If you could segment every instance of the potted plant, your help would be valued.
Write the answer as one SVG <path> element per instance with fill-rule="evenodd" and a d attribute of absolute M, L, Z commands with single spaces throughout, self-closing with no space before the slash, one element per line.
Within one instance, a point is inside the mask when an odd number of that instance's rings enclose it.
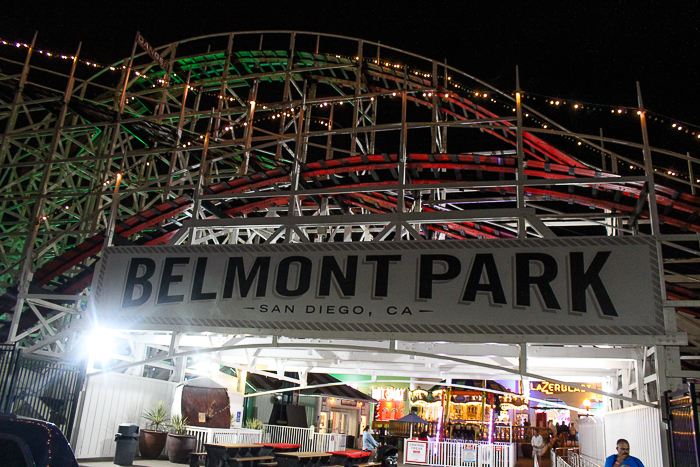
<path fill-rule="evenodd" d="M 252 419 L 247 420 L 244 425 L 244 428 L 249 429 L 257 430 L 261 430 L 263 427 L 263 423 L 257 419 L 256 418 L 252 418 Z"/>
<path fill-rule="evenodd" d="M 144 412 L 142 416 L 148 423 L 148 429 L 141 430 L 139 441 L 139 449 L 141 457 L 149 459 L 157 459 L 164 449 L 167 439 L 167 429 L 169 418 L 169 411 L 165 406 L 163 401 L 159 401 L 153 408 Z"/>
<path fill-rule="evenodd" d="M 180 415 L 174 415 L 171 420 L 170 425 L 172 428 L 172 432 L 168 434 L 167 442 L 168 450 L 168 457 L 171 463 L 188 463 L 190 460 L 190 454 L 196 450 L 196 440 L 195 436 L 187 434 L 187 418 Z"/>

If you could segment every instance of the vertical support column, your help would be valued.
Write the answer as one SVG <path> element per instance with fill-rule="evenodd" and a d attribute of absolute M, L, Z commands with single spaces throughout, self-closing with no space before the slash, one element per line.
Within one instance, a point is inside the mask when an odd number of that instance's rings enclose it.
<path fill-rule="evenodd" d="M 302 163 L 306 163 L 308 137 L 307 136 L 310 130 L 311 116 L 313 105 L 309 105 L 308 109 L 305 109 L 306 114 L 305 117 L 306 119 L 303 125 L 304 136 L 302 140 L 302 145 L 301 149 L 297 149 L 298 156 Z M 316 96 L 317 83 L 312 82 L 309 92 L 308 99 L 313 100 Z M 301 131 L 302 125 L 301 120 L 298 120 L 298 131 Z M 302 98 L 306 101 L 306 95 Z M 333 106 L 331 103 L 331 110 Z M 306 80 L 304 83 L 306 84 Z"/>
<path fill-rule="evenodd" d="M 292 31 L 290 39 L 289 52 L 285 69 L 285 77 L 280 120 L 278 132 L 280 136 L 284 133 L 286 120 L 284 113 L 287 109 L 285 104 L 292 99 L 290 99 L 290 93 L 291 87 L 290 83 L 295 53 L 295 43 L 296 33 Z M 281 154 L 282 146 L 279 142 L 276 147 L 275 157 L 276 161 L 281 159 Z M 261 44 L 262 42 L 262 36 L 261 38 Z"/>
<path fill-rule="evenodd" d="M 667 373 L 676 369 L 680 370 L 680 357 L 678 347 L 655 346 L 655 350 L 657 379 L 657 399 L 661 404 L 660 395 L 668 390 L 673 391 L 681 389 L 683 381 L 679 378 L 671 378 L 667 377 Z M 662 453 L 663 465 L 670 465 L 671 449 L 669 445 L 668 424 L 660 420 L 661 443 Z"/>
<path fill-rule="evenodd" d="M 358 41 L 357 62 L 357 66 L 355 71 L 356 75 L 353 105 L 353 117 L 352 126 L 353 130 L 351 133 L 350 157 L 354 157 L 356 155 L 357 135 L 357 123 L 359 119 L 359 114 L 361 103 L 361 89 L 362 83 L 361 79 L 362 75 L 363 45 L 363 40 Z"/>
<path fill-rule="evenodd" d="M 525 206 L 524 181 L 525 177 L 524 170 L 523 132 L 522 127 L 522 118 L 521 95 L 518 67 L 516 65 L 516 116 L 517 120 L 516 135 L 517 159 L 517 170 L 516 175 L 517 187 L 517 207 L 520 212 L 518 215 L 518 238 L 526 238 L 525 216 L 521 213 Z"/>
<path fill-rule="evenodd" d="M 378 107 L 379 99 L 375 98 L 373 101 L 372 110 L 372 123 L 375 127 L 377 125 L 378 111 Z M 368 154 L 375 154 L 376 138 L 377 132 L 373 130 L 370 134 L 370 144 L 368 150 Z"/>
<path fill-rule="evenodd" d="M 637 398 L 645 401 L 649 401 L 649 395 L 644 382 L 644 378 L 646 371 L 646 359 L 647 347 L 645 346 L 640 348 L 636 348 L 637 356 L 634 362 L 635 374 L 635 381 L 637 392 Z"/>
<path fill-rule="evenodd" d="M 446 95 L 449 95 L 449 77 L 448 73 L 447 58 L 444 61 L 444 69 L 443 86 L 446 92 Z M 442 153 L 448 153 L 447 144 L 447 138 L 448 126 L 446 125 L 442 127 Z"/>
<path fill-rule="evenodd" d="M 156 109 L 155 114 L 159 116 L 156 120 L 157 123 L 161 123 L 162 119 L 159 117 L 164 113 L 167 102 L 168 87 L 172 80 L 173 71 L 173 66 L 175 62 L 175 58 L 178 44 L 174 42 L 169 48 L 169 52 L 168 68 L 164 77 L 160 101 Z"/>
<path fill-rule="evenodd" d="M 224 68 L 222 72 L 221 84 L 219 94 L 222 98 L 218 102 L 217 110 L 219 111 L 219 116 L 226 98 L 227 80 L 230 66 L 234 37 L 234 33 L 230 33 L 225 59 Z M 220 118 L 218 118 L 215 123 L 213 133 L 217 137 L 219 136 Z"/>
<path fill-rule="evenodd" d="M 79 43 L 73 62 L 64 94 L 61 109 L 57 117 L 50 146 L 47 155 L 39 188 L 32 211 L 30 222 L 22 253 L 23 260 L 18 279 L 18 298 L 13 311 L 13 317 L 8 336 L 8 343 L 15 340 L 24 304 L 24 297 L 28 292 L 30 283 L 33 276 L 34 248 L 40 224 L 44 217 L 44 202 L 50 177 L 54 155 L 60 142 L 61 134 L 74 86 L 74 77 L 77 63 L 82 43 Z M 35 33 L 20 80 L 20 84 L 11 113 L 11 119 L 7 125 L 13 129 L 16 122 L 16 111 L 22 99 L 21 94 L 27 79 L 29 68 L 29 58 L 34 47 L 37 34 Z M 3 149 L 8 138 L 3 139 Z"/>
<path fill-rule="evenodd" d="M 192 68 L 190 67 L 187 75 L 186 82 L 182 97 L 182 103 L 178 120 L 176 141 L 171 155 L 170 164 L 168 171 L 168 183 L 164 190 L 163 202 L 167 201 L 169 195 L 172 190 L 173 180 L 178 153 L 180 152 L 179 148 L 181 140 L 185 117 L 186 107 L 186 101 L 189 93 Z"/>
<path fill-rule="evenodd" d="M 530 378 L 527 376 L 525 376 L 528 372 L 527 356 L 528 352 L 528 344 L 526 342 L 518 344 L 520 348 L 519 361 L 519 370 L 521 382 L 522 395 L 526 398 L 529 398 L 530 388 Z"/>
<path fill-rule="evenodd" d="M 126 95 L 126 91 L 128 87 L 129 83 L 130 76 L 139 36 L 140 32 L 137 31 L 132 48 L 131 56 L 125 71 L 123 83 L 121 91 L 119 103 L 118 108 L 118 113 L 121 115 L 124 111 Z"/>
<path fill-rule="evenodd" d="M 603 150 L 601 156 L 601 169 L 604 173 L 605 172 L 607 171 L 606 154 L 604 150 L 603 129 L 601 128 L 599 129 L 601 141 L 600 139 L 600 145 Z"/>
<path fill-rule="evenodd" d="M 119 207 L 119 191 L 122 177 L 122 173 L 117 173 L 115 183 L 108 222 L 105 232 L 103 247 L 108 247 L 112 245 L 114 233 Z"/>
<path fill-rule="evenodd" d="M 694 173 L 692 165 L 692 162 L 690 158 L 691 157 L 689 152 L 687 152 L 688 160 L 688 170 L 689 178 L 691 182 L 691 194 L 694 195 L 696 194 L 696 189 L 695 185 L 696 181 L 694 177 Z"/>
<path fill-rule="evenodd" d="M 171 340 L 168 353 L 168 357 L 170 357 L 174 368 L 169 380 L 172 382 L 180 383 L 184 381 L 185 375 L 185 366 L 187 357 L 173 357 L 179 349 L 179 344 L 182 334 L 178 332 L 173 332 L 171 336 Z"/>
<path fill-rule="evenodd" d="M 126 99 L 126 93 L 129 83 L 130 75 L 133 62 L 140 33 L 137 32 L 134 42 L 129 62 L 124 77 L 117 114 L 109 149 L 109 156 L 105 168 L 104 181 L 108 180 L 113 155 L 114 155 L 121 127 L 122 116 L 124 111 Z M 123 172 L 126 166 L 126 154 L 122 154 L 119 172 L 116 175 L 115 187 L 107 226 L 105 232 L 104 246 L 107 247 L 111 246 L 114 230 L 119 203 L 118 192 Z"/>
<path fill-rule="evenodd" d="M 326 155 L 325 160 L 329 160 L 333 158 L 332 137 L 333 126 L 334 120 L 334 113 L 335 103 L 331 105 L 328 126 L 328 130 L 329 132 L 327 136 L 326 149 Z M 374 131 L 373 134 L 374 136 Z"/>
<path fill-rule="evenodd" d="M 244 134 L 245 146 L 245 151 L 243 160 L 239 170 L 239 176 L 244 176 L 248 170 L 250 158 L 250 148 L 252 143 L 253 129 L 253 122 L 257 99 L 258 79 L 254 79 L 252 88 L 249 93 L 249 99 L 248 103 L 249 107 L 246 118 Z"/>
<path fill-rule="evenodd" d="M 438 65 L 436 61 L 432 61 L 432 68 L 431 82 L 432 90 L 432 113 L 431 122 L 435 123 L 439 121 L 439 99 L 437 90 L 438 88 Z M 437 151 L 443 152 L 441 147 L 439 135 L 440 128 L 432 124 L 431 129 L 431 153 L 435 154 Z"/>
<path fill-rule="evenodd" d="M 208 166 L 207 155 L 212 129 L 214 119 L 216 113 L 215 108 L 212 108 L 208 125 L 204 140 L 202 151 L 199 174 L 197 185 L 194 195 L 193 218 L 195 220 L 199 218 L 201 207 L 201 196 L 203 193 L 203 187 L 205 186 Z M 188 242 L 189 245 L 193 245 L 195 241 L 196 229 L 192 228 L 189 233 Z"/>
<path fill-rule="evenodd" d="M 194 113 L 190 125 L 190 131 L 194 132 L 196 128 L 196 124 L 198 123 L 199 117 L 198 113 L 200 106 L 201 98 L 204 93 L 203 90 L 205 86 L 200 86 L 199 90 L 196 93 L 196 95 L 193 109 Z M 204 66 L 201 73 L 206 76 L 207 66 Z M 207 50 L 207 54 L 210 52 L 211 46 L 208 46 Z M 194 66 L 194 63 L 190 68 L 191 70 Z M 199 77 L 199 73 L 196 77 Z"/>
<path fill-rule="evenodd" d="M 144 343 L 140 342 L 130 342 L 131 353 L 132 353 L 131 357 L 136 361 L 142 361 L 146 359 L 147 355 L 148 346 Z M 124 373 L 133 376 L 143 377 L 144 368 L 144 364 L 134 365 L 130 367 Z"/>
<path fill-rule="evenodd" d="M 653 166 L 647 131 L 645 110 L 643 106 L 640 85 L 637 81 L 637 93 L 639 109 L 640 121 L 643 139 L 643 149 L 645 168 L 648 197 L 649 214 L 652 230 L 652 235 L 660 235 L 659 225 L 657 203 L 656 198 Z"/>
<path fill-rule="evenodd" d="M 304 79 L 302 97 L 302 101 L 297 118 L 298 118 L 296 142 L 296 153 L 294 159 L 290 176 L 291 184 L 288 211 L 288 216 L 293 217 L 301 214 L 297 208 L 298 200 L 297 195 L 298 191 L 300 168 L 300 154 L 302 151 L 303 139 L 304 118 L 306 106 L 307 81 Z M 285 242 L 291 243 L 293 236 L 293 227 L 289 224 L 286 229 L 286 235 Z"/>
<path fill-rule="evenodd" d="M 405 196 L 406 166 L 407 127 L 407 90 L 405 86 L 401 93 L 402 102 L 401 113 L 401 122 L 400 145 L 397 157 L 398 173 L 397 206 L 397 212 L 401 214 L 406 211 Z M 401 221 L 396 223 L 394 240 L 399 242 L 402 238 L 404 227 Z M 408 73 L 407 66 L 404 73 Z"/>
<path fill-rule="evenodd" d="M 30 46 L 28 50 L 24 65 L 21 73 L 17 91 L 15 94 L 9 118 L 5 130 L 6 137 L 2 140 L 2 145 L 0 149 L 0 155 L 4 155 L 7 147 L 9 134 L 13 131 L 16 123 L 17 115 L 20 104 L 23 100 L 22 95 L 24 87 L 25 87 L 29 71 L 29 65 L 32 53 L 34 49 L 38 32 L 35 32 Z"/>

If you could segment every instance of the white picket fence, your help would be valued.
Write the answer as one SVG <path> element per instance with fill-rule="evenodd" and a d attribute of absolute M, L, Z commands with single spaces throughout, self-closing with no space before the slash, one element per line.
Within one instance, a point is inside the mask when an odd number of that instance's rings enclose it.
<path fill-rule="evenodd" d="M 345 450 L 346 444 L 346 435 L 334 433 L 318 433 L 309 428 L 303 428 L 283 426 L 263 425 L 263 442 L 268 443 L 288 443 L 301 445 L 300 451 L 305 452 L 324 452 Z"/>
<path fill-rule="evenodd" d="M 568 456 L 568 463 L 573 467 L 601 467 L 601 466 L 585 456 L 578 453 L 574 451 L 569 451 Z"/>
<path fill-rule="evenodd" d="M 187 434 L 195 436 L 197 441 L 197 452 L 204 452 L 204 443 L 244 443 L 248 444 L 257 443 L 261 443 L 263 438 L 263 434 L 262 430 L 255 430 L 239 428 L 224 429 L 222 428 L 207 428 L 191 426 L 187 426 Z"/>
<path fill-rule="evenodd" d="M 427 461 L 424 465 L 450 467 L 515 467 L 517 452 L 517 445 L 513 443 L 464 442 L 446 441 L 437 442 L 428 440 Z M 403 464 L 414 464 L 406 459 L 408 450 L 404 449 Z"/>

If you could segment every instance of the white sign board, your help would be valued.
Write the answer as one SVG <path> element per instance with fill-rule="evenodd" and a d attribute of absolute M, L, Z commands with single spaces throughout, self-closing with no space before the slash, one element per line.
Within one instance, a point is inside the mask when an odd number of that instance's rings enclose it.
<path fill-rule="evenodd" d="M 214 331 L 298 337 L 348 337 L 415 340 L 434 339 L 458 341 L 508 340 L 551 341 L 557 335 L 556 342 L 599 342 L 602 335 L 610 343 L 638 341 L 638 337 L 664 335 L 662 307 L 656 245 L 653 240 L 642 236 L 619 237 L 524 240 L 318 243 L 304 244 L 169 246 L 118 246 L 105 249 L 93 282 L 95 314 L 101 325 L 123 328 L 161 330 Z"/>
<path fill-rule="evenodd" d="M 405 458 L 407 463 L 427 464 L 428 444 L 426 441 L 407 440 L 405 444 L 406 453 Z"/>
<path fill-rule="evenodd" d="M 477 444 L 464 444 L 462 448 L 462 463 L 476 463 L 477 459 Z"/>

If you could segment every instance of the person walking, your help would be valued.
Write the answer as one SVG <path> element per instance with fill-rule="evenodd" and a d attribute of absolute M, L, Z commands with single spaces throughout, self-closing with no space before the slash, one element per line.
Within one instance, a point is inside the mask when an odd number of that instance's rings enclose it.
<path fill-rule="evenodd" d="M 543 438 L 537 429 L 534 429 L 534 434 L 531 439 L 531 443 L 533 450 L 533 457 L 538 466 L 541 461 L 544 443 Z"/>
<path fill-rule="evenodd" d="M 644 467 L 643 463 L 637 458 L 629 455 L 630 449 L 628 441 L 624 439 L 619 439 L 616 444 L 617 454 L 612 455 L 607 458 L 605 463 L 605 467 Z"/>
<path fill-rule="evenodd" d="M 372 460 L 376 455 L 376 448 L 380 445 L 373 437 L 369 426 L 365 426 L 363 433 L 362 439 L 363 443 L 363 450 L 372 453 L 368 458 L 367 462 L 372 462 Z"/>
<path fill-rule="evenodd" d="M 575 422 L 571 422 L 571 424 L 569 430 L 570 440 L 574 443 L 578 441 L 578 435 L 577 428 Z"/>

